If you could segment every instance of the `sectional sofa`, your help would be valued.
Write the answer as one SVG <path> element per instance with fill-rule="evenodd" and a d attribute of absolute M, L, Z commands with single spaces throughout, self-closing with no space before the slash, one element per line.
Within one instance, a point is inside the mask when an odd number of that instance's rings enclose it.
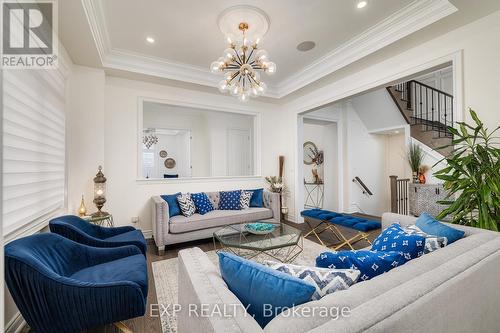
<path fill-rule="evenodd" d="M 250 222 L 260 220 L 273 220 L 276 222 L 280 222 L 280 199 L 279 194 L 263 190 L 263 207 L 253 207 L 243 210 L 215 210 L 202 215 L 196 213 L 188 218 L 182 215 L 170 217 L 168 203 L 159 196 L 152 197 L 152 214 L 153 238 L 160 254 L 164 252 L 166 246 L 174 244 L 212 237 L 213 232 L 227 225 L 232 224 Z M 205 192 L 216 208 L 218 207 L 219 197 L 219 192 Z"/>
<path fill-rule="evenodd" d="M 438 333 L 443 332 L 500 332 L 499 312 L 500 306 L 500 237 L 498 233 L 457 225 L 452 226 L 465 231 L 466 237 L 432 253 L 427 254 L 368 281 L 359 282 L 348 289 L 330 294 L 317 301 L 312 301 L 298 306 L 313 309 L 323 307 L 350 308 L 350 316 L 335 319 L 325 316 L 288 316 L 278 315 L 263 329 L 240 307 L 234 307 L 233 304 L 241 304 L 234 294 L 228 289 L 217 268 L 200 249 L 195 248 L 179 251 L 179 298 L 184 306 L 178 317 L 179 332 L 288 332 L 413 332 L 417 331 Z M 231 316 L 193 316 L 188 313 L 189 304 L 225 304 Z M 416 223 L 414 217 L 385 213 L 382 218 L 382 228 L 386 227 L 395 222 L 405 225 Z"/>

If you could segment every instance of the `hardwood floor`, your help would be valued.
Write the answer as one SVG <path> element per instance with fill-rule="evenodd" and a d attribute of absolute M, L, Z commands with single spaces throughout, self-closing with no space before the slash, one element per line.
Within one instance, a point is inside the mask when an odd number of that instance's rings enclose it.
<path fill-rule="evenodd" d="M 149 312 L 150 304 L 157 304 L 155 285 L 152 272 L 152 263 L 158 261 L 177 257 L 180 250 L 193 247 L 198 247 L 204 251 L 212 251 L 214 246 L 212 238 L 175 245 L 168 247 L 163 256 L 159 256 L 152 240 L 148 240 L 148 252 L 147 256 L 149 284 L 148 301 L 146 313 L 144 316 L 128 320 L 124 322 L 133 333 L 161 333 L 160 317 L 152 317 Z M 112 325 L 93 329 L 84 333 L 121 333 L 118 329 Z M 329 233 L 324 233 L 319 236 L 325 244 L 339 243 L 337 239 Z M 306 233 L 310 230 L 307 224 L 298 224 L 287 221 L 283 222 L 295 226 Z M 346 237 L 354 236 L 355 232 L 347 228 L 339 227 Z M 353 214 L 353 215 L 378 221 L 380 221 L 379 217 L 372 216 L 361 214 Z M 363 241 L 361 241 L 355 244 L 355 248 L 359 249 L 370 245 Z M 372 240 L 378 236 L 380 230 L 372 233 L 369 238 Z M 315 236 L 310 236 L 306 239 L 319 243 Z M 347 246 L 342 249 L 349 249 Z"/>

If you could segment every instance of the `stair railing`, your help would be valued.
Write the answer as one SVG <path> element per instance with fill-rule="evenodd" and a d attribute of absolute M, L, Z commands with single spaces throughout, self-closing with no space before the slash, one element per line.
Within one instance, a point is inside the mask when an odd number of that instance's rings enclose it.
<path fill-rule="evenodd" d="M 434 131 L 438 132 L 438 137 L 452 137 L 452 134 L 448 131 L 448 126 L 453 126 L 453 96 L 445 92 L 415 80 L 411 80 L 394 85 L 394 89 L 401 93 L 401 99 L 406 102 L 408 110 L 412 110 L 411 125 L 421 125 L 425 131 Z"/>
<path fill-rule="evenodd" d="M 363 192 L 363 194 L 373 195 L 373 194 L 370 190 L 358 176 L 355 176 L 352 181 L 358 184 L 361 188 Z"/>
<path fill-rule="evenodd" d="M 409 215 L 409 185 L 410 179 L 398 179 L 398 176 L 393 175 L 389 176 L 390 180 L 391 208 L 391 212 L 405 215 Z"/>

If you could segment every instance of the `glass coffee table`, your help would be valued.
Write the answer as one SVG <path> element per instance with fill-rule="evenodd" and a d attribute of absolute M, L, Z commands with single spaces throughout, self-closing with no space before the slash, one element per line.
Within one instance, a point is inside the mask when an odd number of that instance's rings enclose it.
<path fill-rule="evenodd" d="M 291 262 L 303 251 L 303 242 L 302 231 L 289 225 L 281 223 L 270 223 L 276 226 L 273 231 L 269 233 L 260 235 L 251 233 L 244 226 L 248 223 L 229 225 L 213 233 L 214 247 L 217 251 L 228 251 L 245 258 L 252 259 L 259 257 L 259 259 L 273 259 L 282 262 Z M 221 249 L 217 249 L 217 240 L 221 245 Z M 255 222 L 268 223 L 264 221 L 257 221 Z"/>

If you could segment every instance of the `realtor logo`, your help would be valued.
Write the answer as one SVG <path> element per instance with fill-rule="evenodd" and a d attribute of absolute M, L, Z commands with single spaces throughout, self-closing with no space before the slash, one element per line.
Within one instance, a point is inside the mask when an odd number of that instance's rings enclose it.
<path fill-rule="evenodd" d="M 55 39 L 55 35 L 57 19 L 57 13 L 56 2 L 49 0 L 38 1 L 14 0 L 2 0 L 2 60 L 1 62 L 2 68 L 13 68 L 24 69 L 33 68 L 37 69 L 44 68 L 57 68 L 57 39 Z"/>

